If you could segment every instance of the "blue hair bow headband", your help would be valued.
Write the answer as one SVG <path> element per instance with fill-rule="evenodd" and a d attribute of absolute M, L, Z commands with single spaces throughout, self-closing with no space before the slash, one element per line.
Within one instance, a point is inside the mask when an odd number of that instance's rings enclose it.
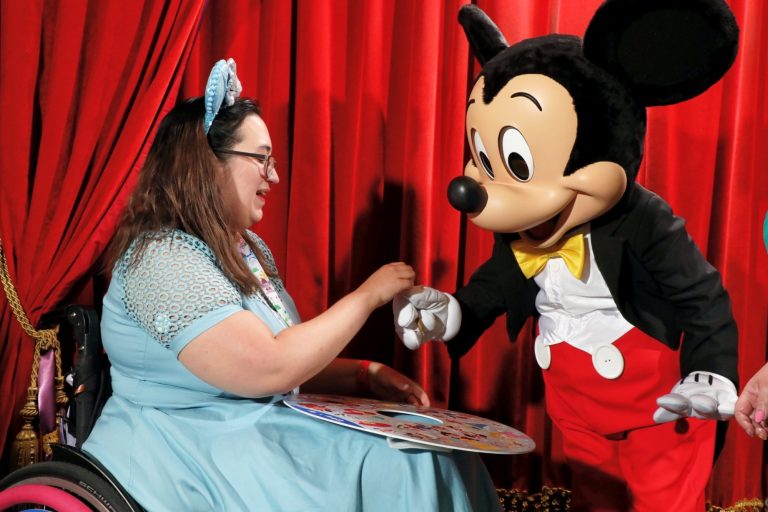
<path fill-rule="evenodd" d="M 236 64 L 233 58 L 226 60 L 220 60 L 213 66 L 206 85 L 205 92 L 205 113 L 203 127 L 207 135 L 211 126 L 223 103 L 230 107 L 240 95 L 242 87 L 236 73 Z"/>

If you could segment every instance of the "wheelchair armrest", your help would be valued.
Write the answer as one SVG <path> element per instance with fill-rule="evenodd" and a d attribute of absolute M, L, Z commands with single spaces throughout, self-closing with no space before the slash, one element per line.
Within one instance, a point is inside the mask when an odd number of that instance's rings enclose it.
<path fill-rule="evenodd" d="M 111 394 L 111 388 L 109 376 L 109 365 L 102 349 L 100 334 L 100 323 L 98 315 L 95 310 L 78 305 L 73 305 L 66 308 L 66 318 L 72 326 L 74 337 L 76 341 L 77 359 L 73 374 L 76 447 L 80 447 L 90 433 L 107 399 Z"/>
<path fill-rule="evenodd" d="M 68 321 L 73 327 L 75 339 L 77 340 L 77 352 L 78 358 L 83 357 L 91 357 L 96 354 L 101 352 L 100 327 L 99 319 L 95 310 L 78 305 L 71 305 L 66 308 L 66 317 Z"/>

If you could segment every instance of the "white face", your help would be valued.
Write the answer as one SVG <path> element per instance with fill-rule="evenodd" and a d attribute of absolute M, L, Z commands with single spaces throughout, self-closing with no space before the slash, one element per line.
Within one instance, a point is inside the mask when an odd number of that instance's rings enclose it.
<path fill-rule="evenodd" d="M 234 154 L 227 159 L 225 173 L 228 169 L 228 179 L 225 178 L 222 188 L 223 197 L 230 223 L 232 228 L 237 231 L 248 228 L 262 219 L 263 215 L 263 209 L 266 203 L 266 197 L 270 190 L 270 184 L 277 184 L 279 180 L 276 174 L 273 180 L 268 180 L 262 176 L 265 172 L 264 164 L 254 157 Z M 261 117 L 254 114 L 246 117 L 238 130 L 239 141 L 230 149 L 251 153 L 270 155 L 272 150 L 271 139 L 266 125 Z"/>

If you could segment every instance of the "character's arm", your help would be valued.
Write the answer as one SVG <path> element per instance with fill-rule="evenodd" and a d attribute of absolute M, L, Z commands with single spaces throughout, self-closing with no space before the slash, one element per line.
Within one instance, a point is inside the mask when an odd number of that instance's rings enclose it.
<path fill-rule="evenodd" d="M 684 228 L 685 220 L 672 214 L 670 206 L 656 195 L 651 195 L 643 208 L 633 245 L 644 267 L 650 272 L 663 296 L 674 309 L 676 321 L 683 334 L 681 352 L 681 374 L 687 376 L 673 388 L 672 393 L 659 399 L 660 409 L 655 417 L 660 421 L 667 421 L 679 416 L 691 416 L 722 419 L 733 414 L 737 376 L 736 362 L 737 352 L 737 331 L 727 293 L 723 287 L 719 273 L 705 259 Z"/>
<path fill-rule="evenodd" d="M 509 246 L 509 240 L 497 233 L 492 257 L 481 266 L 471 277 L 467 285 L 457 291 L 455 295 L 461 307 L 463 318 L 460 330 L 448 346 L 451 358 L 457 359 L 470 350 L 477 340 L 493 323 L 500 315 L 506 312 L 506 329 L 510 340 L 514 340 L 528 318 L 535 314 L 535 300 L 539 289 L 534 280 L 524 276 Z"/>
<path fill-rule="evenodd" d="M 466 285 L 458 290 L 453 296 L 427 287 L 415 294 L 399 296 L 393 303 L 397 331 L 408 347 L 416 348 L 424 341 L 435 339 L 446 341 L 452 358 L 459 358 L 472 347 L 482 333 L 503 313 L 508 312 L 508 330 L 513 337 L 534 310 L 534 301 L 537 289 L 534 282 L 525 279 L 505 242 L 498 235 L 492 257 L 476 270 Z"/>
<path fill-rule="evenodd" d="M 534 281 L 525 278 L 507 245 L 497 239 L 493 256 L 474 272 L 467 284 L 456 292 L 455 296 L 461 307 L 462 315 L 461 327 L 455 337 L 447 344 L 451 358 L 455 359 L 461 357 L 472 348 L 479 338 L 494 322 L 502 314 L 507 313 L 507 332 L 511 339 L 515 338 L 526 319 L 535 312 L 535 299 L 538 288 Z"/>
<path fill-rule="evenodd" d="M 737 330 L 728 295 L 724 288 L 719 274 L 715 268 L 707 262 L 685 229 L 683 219 L 674 215 L 669 206 L 659 196 L 652 195 L 646 205 L 644 218 L 639 224 L 637 246 L 641 248 L 640 256 L 643 264 L 650 272 L 659 286 L 661 292 L 675 310 L 678 325 L 683 333 L 681 353 L 681 374 L 686 375 L 694 371 L 706 371 L 722 375 L 737 384 Z"/>

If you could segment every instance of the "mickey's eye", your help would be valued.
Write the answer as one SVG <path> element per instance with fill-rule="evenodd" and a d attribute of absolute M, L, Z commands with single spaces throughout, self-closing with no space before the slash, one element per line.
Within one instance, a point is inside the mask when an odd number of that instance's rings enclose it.
<path fill-rule="evenodd" d="M 514 178 L 520 181 L 525 182 L 529 181 L 533 176 L 534 171 L 531 151 L 523 136 L 517 129 L 507 126 L 501 132 L 499 138 L 499 144 L 501 155 L 507 169 Z"/>
<path fill-rule="evenodd" d="M 493 170 L 485 148 L 478 132 L 473 129 L 472 131 L 472 135 L 475 152 L 481 164 L 489 178 L 493 180 L 496 177 Z"/>

